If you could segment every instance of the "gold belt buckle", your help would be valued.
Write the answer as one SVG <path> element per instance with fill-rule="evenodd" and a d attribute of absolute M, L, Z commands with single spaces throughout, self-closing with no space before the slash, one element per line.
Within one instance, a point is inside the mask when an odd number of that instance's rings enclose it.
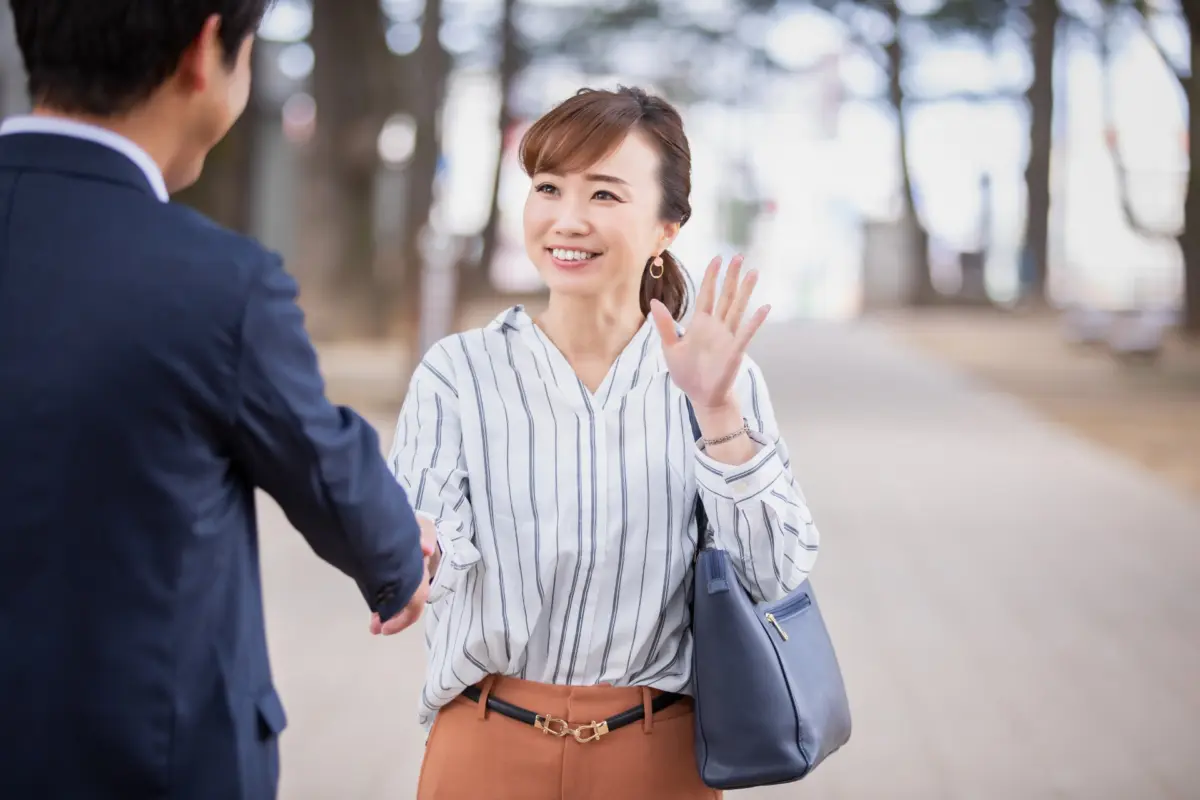
<path fill-rule="evenodd" d="M 572 728 L 566 720 L 549 715 L 536 715 L 534 727 L 546 734 L 562 737 L 572 735 L 579 743 L 586 743 L 594 741 L 609 733 L 607 721 L 595 722 Z"/>
<path fill-rule="evenodd" d="M 561 737 L 565 736 L 572 732 L 567 721 L 550 715 L 536 715 L 534 728 L 541 730 L 543 733 Z"/>
<path fill-rule="evenodd" d="M 578 742 L 583 743 L 594 741 L 598 739 L 609 732 L 607 721 L 594 722 L 580 726 L 570 731 Z"/>

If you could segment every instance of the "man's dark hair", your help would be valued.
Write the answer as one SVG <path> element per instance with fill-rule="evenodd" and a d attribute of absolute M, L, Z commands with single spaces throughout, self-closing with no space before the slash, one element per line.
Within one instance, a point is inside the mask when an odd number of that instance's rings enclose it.
<path fill-rule="evenodd" d="M 64 112 L 106 116 L 126 112 L 148 98 L 177 68 L 185 50 L 196 39 L 209 15 L 221 16 L 220 38 L 227 66 L 232 67 L 244 39 L 255 31 L 273 0 L 10 0 L 18 43 L 23 56 L 32 101 Z"/>

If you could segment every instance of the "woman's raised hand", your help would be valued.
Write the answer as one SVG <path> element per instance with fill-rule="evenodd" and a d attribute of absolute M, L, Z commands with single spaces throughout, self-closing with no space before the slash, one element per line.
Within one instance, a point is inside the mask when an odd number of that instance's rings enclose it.
<path fill-rule="evenodd" d="M 651 301 L 651 312 L 663 343 L 664 357 L 673 381 L 688 397 L 696 410 L 715 410 L 733 402 L 733 387 L 747 347 L 769 313 L 770 305 L 759 307 L 748 319 L 744 318 L 758 274 L 752 269 L 741 279 L 742 256 L 732 258 L 718 297 L 716 288 L 722 258 L 715 257 L 707 267 L 697 298 L 695 311 L 684 336 L 679 336 L 669 311 L 657 300 Z"/>

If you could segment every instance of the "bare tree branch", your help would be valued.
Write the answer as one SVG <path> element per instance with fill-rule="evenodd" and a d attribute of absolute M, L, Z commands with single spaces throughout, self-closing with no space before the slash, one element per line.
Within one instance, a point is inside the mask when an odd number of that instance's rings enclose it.
<path fill-rule="evenodd" d="M 1154 34 L 1151 25 L 1151 19 L 1148 10 L 1136 9 L 1141 30 L 1154 48 L 1162 62 L 1176 78 L 1185 91 L 1193 76 L 1183 75 L 1173 63 L 1168 53 Z"/>
<path fill-rule="evenodd" d="M 838 19 L 843 23 L 847 43 L 872 59 L 877 66 L 885 71 L 889 68 L 885 53 L 881 45 L 866 38 L 861 31 L 838 15 Z"/>
<path fill-rule="evenodd" d="M 1128 171 L 1121 153 L 1119 141 L 1115 135 L 1117 130 L 1112 80 L 1112 57 L 1109 43 L 1112 19 L 1112 8 L 1106 6 L 1104 20 L 1096 35 L 1099 47 L 1099 56 L 1101 71 L 1101 98 L 1103 121 L 1106 130 L 1114 135 L 1107 143 L 1115 172 L 1120 207 L 1127 224 L 1137 234 L 1148 239 L 1176 239 L 1180 231 L 1160 231 L 1149 228 L 1137 216 L 1130 197 Z"/>
<path fill-rule="evenodd" d="M 1139 28 L 1149 41 L 1163 63 L 1185 90 L 1192 79 L 1190 76 L 1182 74 L 1176 67 L 1166 49 L 1154 34 L 1151 25 L 1154 14 L 1163 13 L 1154 11 L 1142 0 L 1100 0 L 1102 20 L 1098 25 L 1066 9 L 1062 9 L 1062 18 L 1072 24 L 1076 29 L 1089 33 L 1098 41 L 1107 35 L 1106 31 L 1111 27 L 1113 17 L 1118 10 L 1128 10 L 1137 16 Z"/>
<path fill-rule="evenodd" d="M 940 94 L 922 95 L 906 92 L 904 96 L 905 105 L 927 105 L 956 102 L 979 104 L 1000 101 L 1021 102 L 1026 98 L 1024 89 L 1006 88 L 988 92 L 963 91 Z M 886 93 L 878 94 L 847 94 L 844 100 L 859 102 L 890 102 Z"/>

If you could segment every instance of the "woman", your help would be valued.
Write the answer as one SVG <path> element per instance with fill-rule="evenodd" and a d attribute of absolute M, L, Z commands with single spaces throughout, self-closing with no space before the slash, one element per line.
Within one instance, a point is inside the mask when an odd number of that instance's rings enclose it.
<path fill-rule="evenodd" d="M 439 554 L 432 559 L 427 629 L 428 672 L 421 700 L 421 721 L 432 726 L 418 792 L 419 798 L 712 798 L 720 795 L 702 785 L 693 754 L 688 589 L 697 539 L 693 512 L 699 491 L 716 545 L 730 551 L 743 584 L 756 599 L 776 599 L 804 581 L 816 557 L 818 533 L 792 476 L 762 374 L 743 353 L 769 308 L 745 316 L 756 274 L 740 279 L 741 259 L 734 259 L 718 292 L 719 258 L 708 265 L 686 337 L 676 325 L 686 309 L 688 283 L 668 248 L 690 215 L 690 154 L 680 118 L 670 105 L 635 88 L 615 92 L 582 90 L 533 124 L 521 144 L 521 164 L 532 180 L 523 218 L 527 252 L 550 290 L 548 306 L 537 318 L 514 306 L 486 327 L 449 337 L 432 348 L 415 371 L 397 427 L 390 463 L 420 514 L 434 522 Z M 704 438 L 695 442 L 689 422 L 689 400 Z"/>

